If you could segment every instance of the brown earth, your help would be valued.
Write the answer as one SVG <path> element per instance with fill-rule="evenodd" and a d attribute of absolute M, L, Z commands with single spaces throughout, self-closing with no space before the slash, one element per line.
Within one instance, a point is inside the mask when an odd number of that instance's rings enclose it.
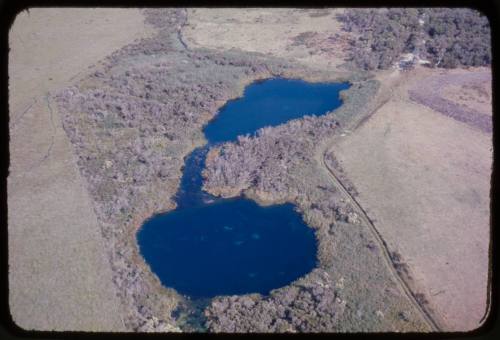
<path fill-rule="evenodd" d="M 9 299 L 10 310 L 13 320 L 19 327 L 29 330 L 88 331 L 113 331 L 124 330 L 121 305 L 111 279 L 111 273 L 99 226 L 84 182 L 76 165 L 71 144 L 62 128 L 59 115 L 49 94 L 67 85 L 75 78 L 83 74 L 95 63 L 117 49 L 135 39 L 149 35 L 152 31 L 143 24 L 143 16 L 139 10 L 119 9 L 77 9 L 33 8 L 18 14 L 9 33 L 9 106 L 10 128 L 10 164 L 8 182 Z"/>
<path fill-rule="evenodd" d="M 408 96 L 408 88 L 425 86 L 428 77 L 443 74 L 460 72 L 471 73 L 485 70 L 438 71 L 420 68 L 406 75 L 408 81 L 394 88 L 392 98 L 379 109 L 355 131 L 346 134 L 332 150 L 359 193 L 358 201 L 364 208 L 387 243 L 390 250 L 398 252 L 409 266 L 416 288 L 425 295 L 431 306 L 443 319 L 443 329 L 453 331 L 465 331 L 478 328 L 487 308 L 488 255 L 489 239 L 489 199 L 492 158 L 492 144 L 491 135 L 410 100 Z M 392 76 L 388 72 L 380 77 L 382 82 L 389 77 L 401 77 L 397 72 Z M 474 106 L 473 100 L 468 105 Z"/>

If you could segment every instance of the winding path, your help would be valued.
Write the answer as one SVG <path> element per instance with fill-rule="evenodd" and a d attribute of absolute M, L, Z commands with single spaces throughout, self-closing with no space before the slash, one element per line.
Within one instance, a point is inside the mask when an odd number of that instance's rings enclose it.
<path fill-rule="evenodd" d="M 420 304 L 406 281 L 399 275 L 391 258 L 388 246 L 363 208 L 349 192 L 333 169 L 329 167 L 325 159 L 326 155 L 330 152 L 338 135 L 323 146 L 316 155 L 319 162 L 327 171 L 334 184 L 353 206 L 356 212 L 364 224 L 369 228 L 380 248 L 384 258 L 386 266 L 408 299 L 433 331 L 441 331 L 441 328 L 428 310 L 424 306 Z M 394 89 L 408 80 L 407 75 L 398 75 L 392 80 L 388 81 L 380 88 L 377 96 L 372 103 L 373 108 L 363 115 L 360 115 L 361 119 L 352 122 L 348 128 L 350 131 L 354 131 L 370 118 L 376 112 L 392 98 L 395 96 Z"/>
<path fill-rule="evenodd" d="M 187 8 L 182 10 L 184 11 L 184 20 L 180 25 L 177 30 L 177 36 L 178 40 L 185 50 L 189 51 L 190 49 L 184 40 L 182 35 L 182 31 L 183 27 L 188 25 L 188 13 Z"/>
<path fill-rule="evenodd" d="M 331 178 L 334 183 L 335 187 L 339 189 L 342 194 L 348 198 L 348 202 L 352 203 L 357 213 L 365 225 L 369 227 L 381 250 L 387 267 L 402 289 L 409 300 L 419 312 L 423 318 L 434 331 L 440 331 L 440 328 L 427 310 L 418 302 L 414 293 L 410 289 L 408 285 L 398 273 L 391 259 L 387 245 L 370 219 L 367 215 L 365 211 L 361 206 L 347 190 L 335 173 L 335 171 L 328 166 L 325 157 L 330 149 L 326 148 L 322 158 L 322 164 L 326 169 Z"/>
<path fill-rule="evenodd" d="M 380 248 L 385 261 L 386 266 L 410 302 L 433 331 L 441 331 L 440 327 L 425 307 L 419 303 L 415 295 L 410 288 L 407 282 L 399 275 L 391 258 L 389 250 L 386 243 L 365 211 L 355 199 L 347 190 L 333 169 L 328 166 L 325 157 L 328 152 L 330 152 L 333 141 L 330 141 L 330 143 L 321 149 L 321 163 L 328 173 L 334 184 L 347 199 L 348 202 L 352 202 L 354 208 L 364 224 L 369 228 Z M 393 94 L 393 90 L 395 86 L 406 80 L 404 76 L 394 81 L 390 81 L 386 89 L 380 89 L 379 94 L 373 104 L 373 109 L 362 117 L 362 119 L 352 124 L 352 130 L 354 130 L 363 124 L 367 119 L 392 98 Z M 182 29 L 187 23 L 187 9 L 185 13 L 186 16 L 185 21 L 179 27 L 177 34 L 178 40 L 185 49 L 189 50 L 188 46 L 183 40 L 182 33 Z"/>

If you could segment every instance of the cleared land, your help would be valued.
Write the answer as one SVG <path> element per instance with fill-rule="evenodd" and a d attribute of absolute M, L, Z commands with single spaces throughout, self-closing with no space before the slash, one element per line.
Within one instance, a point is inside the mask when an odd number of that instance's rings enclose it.
<path fill-rule="evenodd" d="M 188 22 L 183 28 L 183 37 L 189 46 L 212 48 L 224 50 L 233 48 L 267 54 L 277 57 L 294 60 L 315 68 L 322 68 L 326 67 L 334 69 L 343 64 L 347 46 L 346 41 L 348 35 L 340 29 L 340 24 L 336 19 L 336 15 L 342 12 L 342 9 L 313 9 L 309 10 L 280 8 L 271 9 L 239 8 L 226 8 L 222 9 L 208 8 L 188 9 Z"/>
<path fill-rule="evenodd" d="M 33 8 L 18 15 L 9 34 L 9 101 L 10 123 L 10 172 L 8 180 L 9 304 L 14 322 L 22 328 L 29 330 L 115 331 L 124 329 L 121 319 L 123 312 L 112 282 L 109 262 L 95 214 L 84 182 L 77 168 L 71 144 L 62 127 L 58 111 L 49 93 L 67 85 L 73 77 L 85 72 L 89 66 L 131 41 L 149 34 L 143 22 L 143 15 L 137 10 L 109 9 L 47 9 Z"/>
<path fill-rule="evenodd" d="M 491 90 L 485 90 L 484 88 L 491 87 L 491 71 L 486 69 L 482 71 L 478 70 L 475 72 L 465 72 L 461 70 L 457 70 L 439 75 L 428 77 L 425 81 L 425 86 L 421 83 L 417 83 L 414 87 L 409 90 L 409 98 L 434 110 L 459 121 L 464 122 L 485 132 L 492 132 L 492 121 Z"/>
<path fill-rule="evenodd" d="M 486 309 L 488 270 L 489 222 L 489 195 L 492 158 L 491 150 L 492 146 L 491 135 L 432 110 L 409 99 L 408 88 L 425 88 L 429 77 L 436 76 L 438 72 L 424 69 L 418 69 L 411 72 L 410 83 L 395 90 L 395 95 L 355 132 L 344 137 L 332 150 L 359 193 L 358 201 L 366 210 L 392 251 L 397 251 L 409 266 L 416 285 L 428 298 L 431 306 L 443 317 L 445 329 L 467 331 L 478 327 Z M 460 71 L 464 74 L 473 74 L 478 71 Z M 444 71 L 440 77 L 449 73 Z"/>
<path fill-rule="evenodd" d="M 463 84 L 453 84 L 445 87 L 441 94 L 442 97 L 467 108 L 473 109 L 485 114 L 492 115 L 492 90 L 491 81 L 484 81 L 482 82 L 474 82 Z M 488 72 L 490 76 L 489 77 L 491 80 L 491 72 Z"/>

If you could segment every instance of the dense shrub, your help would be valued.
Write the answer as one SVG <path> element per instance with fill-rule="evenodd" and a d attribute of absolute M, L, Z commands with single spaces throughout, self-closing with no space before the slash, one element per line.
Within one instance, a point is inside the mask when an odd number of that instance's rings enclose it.
<path fill-rule="evenodd" d="M 127 312 L 123 322 L 128 329 L 142 331 L 172 329 L 173 321 L 168 315 L 181 298 L 173 291 L 165 288 L 159 289 L 160 284 L 141 260 L 135 240 L 135 232 L 142 222 L 154 212 L 172 209 L 175 205 L 172 198 L 177 189 L 184 157 L 194 146 L 203 143 L 202 127 L 215 113 L 220 104 L 238 95 L 238 87 L 244 79 L 279 74 L 290 66 L 285 62 L 261 55 L 236 51 L 219 52 L 200 49 L 189 50 L 179 42 L 178 28 L 185 22 L 185 14 L 182 9 L 146 10 L 146 21 L 159 29 L 156 35 L 126 46 L 106 58 L 101 66 L 76 85 L 60 91 L 55 97 L 65 131 L 73 145 L 81 172 L 86 181 L 110 256 L 113 280 Z"/>
<path fill-rule="evenodd" d="M 419 9 L 408 9 L 394 8 L 392 9 L 354 9 L 346 10 L 344 14 L 337 16 L 343 24 L 344 30 L 354 33 L 357 37 L 353 43 L 353 48 L 350 53 L 350 58 L 356 66 L 368 70 L 388 68 L 400 59 L 403 53 L 412 53 L 422 59 L 431 61 L 432 66 L 450 68 L 461 66 L 482 66 L 491 64 L 490 28 L 487 18 L 476 11 L 468 9 L 449 9 L 445 8 Z"/>
<path fill-rule="evenodd" d="M 491 64 L 491 54 L 490 31 L 489 23 L 486 17 L 482 15 L 478 12 L 467 9 L 435 9 L 427 12 L 424 28 L 427 38 L 425 45 L 428 59 L 432 61 L 436 66 L 448 68 L 454 68 L 462 65 L 467 66 L 483 66 Z"/>

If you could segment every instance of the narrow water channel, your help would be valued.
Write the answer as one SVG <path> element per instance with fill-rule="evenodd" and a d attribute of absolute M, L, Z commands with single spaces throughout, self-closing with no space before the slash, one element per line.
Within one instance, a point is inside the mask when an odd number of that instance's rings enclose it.
<path fill-rule="evenodd" d="M 308 83 L 304 81 L 277 78 L 253 83 L 245 89 L 243 97 L 228 102 L 204 129 L 208 144 L 195 150 L 186 157 L 180 187 L 175 197 L 178 207 L 170 212 L 153 216 L 144 223 L 137 236 L 141 253 L 163 284 L 192 299 L 206 299 L 221 295 L 256 293 L 267 294 L 273 289 L 282 287 L 311 271 L 315 267 L 317 247 L 313 230 L 306 225 L 292 204 L 285 204 L 263 207 L 246 198 L 221 199 L 202 191 L 202 172 L 208 150 L 218 143 L 234 141 L 239 135 L 254 134 L 260 127 L 275 126 L 305 115 L 322 115 L 341 106 L 339 92 L 349 87 L 348 83 Z"/>

